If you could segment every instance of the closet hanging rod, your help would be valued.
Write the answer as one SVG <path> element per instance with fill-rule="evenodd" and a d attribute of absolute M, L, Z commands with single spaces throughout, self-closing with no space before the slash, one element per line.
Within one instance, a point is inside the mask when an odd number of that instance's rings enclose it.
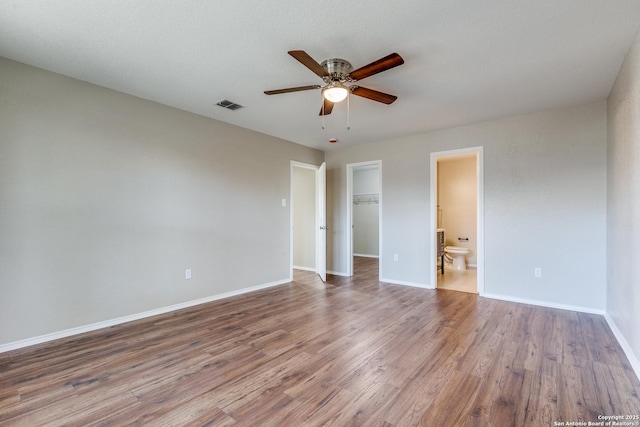
<path fill-rule="evenodd" d="M 378 204 L 379 202 L 379 194 L 377 193 L 361 193 L 357 194 L 353 194 L 353 202 L 356 206 L 362 203 L 370 204 L 373 203 Z"/>

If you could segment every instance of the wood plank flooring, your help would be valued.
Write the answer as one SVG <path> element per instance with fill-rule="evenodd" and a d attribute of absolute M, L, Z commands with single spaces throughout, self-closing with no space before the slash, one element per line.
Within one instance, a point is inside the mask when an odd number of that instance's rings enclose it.
<path fill-rule="evenodd" d="M 598 421 L 598 415 L 640 415 L 640 384 L 603 317 L 481 298 L 472 294 L 443 290 L 434 291 L 377 282 L 377 259 L 357 258 L 355 278 L 330 276 L 326 287 L 312 273 L 296 271 L 292 283 L 0 355 L 0 425 L 25 426 L 53 425 L 270 426 L 554 426 L 556 422 Z"/>

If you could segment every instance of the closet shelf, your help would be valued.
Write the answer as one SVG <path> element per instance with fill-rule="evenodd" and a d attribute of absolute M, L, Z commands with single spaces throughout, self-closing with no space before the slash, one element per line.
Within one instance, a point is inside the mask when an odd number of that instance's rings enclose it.
<path fill-rule="evenodd" d="M 379 202 L 379 194 L 377 193 L 359 193 L 353 195 L 353 205 L 368 204 L 378 204 Z"/>

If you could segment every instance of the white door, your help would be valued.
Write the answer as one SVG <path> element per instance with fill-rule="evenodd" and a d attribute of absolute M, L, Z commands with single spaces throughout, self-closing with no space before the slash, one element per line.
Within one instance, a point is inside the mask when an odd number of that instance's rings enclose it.
<path fill-rule="evenodd" d="M 317 220 L 316 255 L 316 271 L 322 280 L 326 282 L 326 239 L 328 227 L 326 217 L 326 163 L 324 161 L 317 171 L 316 180 L 317 202 Z"/>

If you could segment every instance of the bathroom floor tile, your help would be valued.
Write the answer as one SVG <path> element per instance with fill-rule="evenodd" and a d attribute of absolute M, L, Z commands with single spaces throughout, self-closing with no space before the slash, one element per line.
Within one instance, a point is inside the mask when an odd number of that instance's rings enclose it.
<path fill-rule="evenodd" d="M 474 268 L 469 268 L 464 271 L 457 271 L 445 267 L 445 275 L 438 273 L 437 278 L 437 288 L 442 289 L 453 290 L 471 293 L 478 293 L 477 288 L 477 270 Z"/>

